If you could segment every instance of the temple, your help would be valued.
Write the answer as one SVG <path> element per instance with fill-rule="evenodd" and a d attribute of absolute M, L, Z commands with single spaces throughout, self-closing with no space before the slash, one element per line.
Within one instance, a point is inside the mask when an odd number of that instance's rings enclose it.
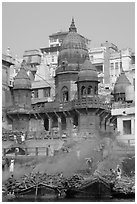
<path fill-rule="evenodd" d="M 69 29 L 69 31 L 62 43 L 58 58 L 58 65 L 55 74 L 55 100 L 51 102 L 46 102 L 40 101 L 34 104 L 31 103 L 32 92 L 31 87 L 31 80 L 27 74 L 26 64 L 24 60 L 21 67 L 15 78 L 12 93 L 13 91 L 13 101 L 12 106 L 7 109 L 7 115 L 12 121 L 12 130 L 27 132 L 28 138 L 31 133 L 36 133 L 36 135 L 51 134 L 55 137 L 62 137 L 62 135 L 66 135 L 68 137 L 95 137 L 102 133 L 113 133 L 117 126 L 116 119 L 118 115 L 112 114 L 112 101 L 106 102 L 98 93 L 98 85 L 99 83 L 97 70 L 90 60 L 88 50 L 85 41 L 78 32 L 73 18 Z M 118 101 L 120 96 L 123 101 L 125 98 L 125 93 L 118 93 L 122 90 L 120 86 L 120 79 L 118 79 L 115 86 L 114 93 L 114 100 Z"/>

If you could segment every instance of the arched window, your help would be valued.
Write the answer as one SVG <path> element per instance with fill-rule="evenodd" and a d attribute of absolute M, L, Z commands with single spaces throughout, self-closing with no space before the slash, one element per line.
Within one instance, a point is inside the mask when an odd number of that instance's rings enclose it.
<path fill-rule="evenodd" d="M 93 93 L 93 89 L 92 86 L 89 86 L 88 89 L 88 95 L 93 95 L 94 91 Z"/>
<path fill-rule="evenodd" d="M 62 90 L 62 101 L 65 102 L 69 100 L 68 88 L 67 87 L 63 87 Z"/>
<path fill-rule="evenodd" d="M 97 94 L 97 87 L 95 85 L 94 93 Z"/>
<path fill-rule="evenodd" d="M 65 61 L 63 61 L 62 64 L 63 71 L 65 71 L 65 67 L 66 67 Z"/>
<path fill-rule="evenodd" d="M 86 94 L 86 88 L 87 87 L 83 86 L 81 88 L 81 95 L 85 96 Z"/>

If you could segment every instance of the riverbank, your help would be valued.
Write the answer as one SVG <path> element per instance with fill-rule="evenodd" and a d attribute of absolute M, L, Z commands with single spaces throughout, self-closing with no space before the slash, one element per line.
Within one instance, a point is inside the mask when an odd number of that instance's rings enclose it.
<path fill-rule="evenodd" d="M 15 178 L 19 178 L 25 174 L 29 174 L 31 172 L 45 172 L 52 174 L 60 173 L 62 172 L 64 176 L 68 177 L 72 175 L 77 172 L 83 172 L 90 168 L 91 173 L 94 174 L 101 171 L 101 174 L 106 174 L 110 172 L 110 168 L 112 169 L 116 169 L 117 165 L 120 164 L 122 169 L 122 161 L 128 156 L 128 150 L 126 153 L 126 146 L 120 146 L 117 141 L 109 138 L 101 138 L 95 138 L 76 140 L 59 141 L 51 140 L 48 142 L 54 142 L 58 148 L 55 155 L 52 157 L 40 156 L 36 157 L 22 156 L 15 158 L 15 167 L 14 174 Z M 7 169 L 6 171 L 3 172 L 3 183 L 8 179 L 10 175 Z M 29 145 L 38 145 L 38 143 L 44 146 L 43 141 L 36 141 Z M 92 163 L 90 167 L 88 164 L 87 159 L 92 159 Z M 65 147 L 69 150 L 66 152 L 62 151 Z"/>

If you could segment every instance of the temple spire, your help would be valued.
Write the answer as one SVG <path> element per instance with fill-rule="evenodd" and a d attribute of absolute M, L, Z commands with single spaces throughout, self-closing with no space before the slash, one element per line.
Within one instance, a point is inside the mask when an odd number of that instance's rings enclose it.
<path fill-rule="evenodd" d="M 77 32 L 77 28 L 75 26 L 74 18 L 72 16 L 72 20 L 69 30 L 69 32 Z"/>

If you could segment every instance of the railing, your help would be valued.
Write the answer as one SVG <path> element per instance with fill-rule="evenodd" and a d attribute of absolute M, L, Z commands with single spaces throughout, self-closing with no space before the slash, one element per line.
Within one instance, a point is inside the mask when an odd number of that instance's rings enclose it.
<path fill-rule="evenodd" d="M 127 144 L 129 146 L 127 147 L 135 146 L 135 139 L 127 139 L 117 138 L 118 142 L 120 142 L 124 144 Z"/>
<path fill-rule="evenodd" d="M 78 66 L 72 67 L 68 66 L 67 68 L 66 66 L 64 70 L 62 67 L 58 67 L 56 71 L 56 74 L 64 72 L 71 71 L 78 72 Z"/>
<path fill-rule="evenodd" d="M 51 131 L 34 131 L 24 132 L 25 134 L 25 139 L 28 140 L 41 140 L 45 139 L 43 140 L 54 139 L 62 139 L 62 138 L 59 131 L 58 131 L 54 128 L 52 128 Z M 2 135 L 2 141 L 14 141 L 14 135 L 16 135 L 17 143 L 21 144 L 22 142 L 21 143 L 21 138 L 22 132 L 18 131 L 11 131 L 7 132 L 3 132 Z"/>
<path fill-rule="evenodd" d="M 14 157 L 21 156 L 51 156 L 51 153 L 49 148 L 47 147 L 29 147 L 25 148 L 21 148 L 25 151 L 24 152 L 22 155 L 16 151 L 16 148 L 14 152 L 9 154 L 10 153 L 7 153 L 10 148 L 3 148 L 2 151 L 2 156 L 16 156 Z M 57 150 L 53 150 L 52 155 L 53 156 L 54 156 Z"/>
<path fill-rule="evenodd" d="M 99 97 L 93 96 L 95 97 L 88 98 L 78 99 L 66 102 L 59 102 L 53 101 L 55 102 L 49 102 L 38 104 L 33 104 L 31 107 L 31 109 L 28 108 L 28 106 L 12 106 L 7 109 L 7 113 L 18 112 L 25 112 L 29 113 L 38 112 L 38 113 L 48 111 L 46 112 L 62 111 L 66 111 L 77 108 L 99 108 L 109 110 L 113 107 L 112 106 L 110 103 L 106 103 L 102 101 Z"/>
<path fill-rule="evenodd" d="M 79 100 L 78 99 L 76 100 L 71 101 L 67 102 L 53 102 L 41 104 L 37 104 L 32 106 L 33 110 L 37 111 L 41 111 L 41 112 L 45 110 L 50 112 L 54 111 L 71 110 L 69 109 L 80 108 L 87 108 L 85 107 L 92 108 L 100 108 L 110 110 L 112 106 L 111 105 L 110 103 L 106 103 L 101 101 L 100 98 L 96 97 L 91 97 L 93 98 L 87 98 Z"/>
<path fill-rule="evenodd" d="M 112 109 L 117 109 L 124 108 L 128 108 L 135 107 L 135 102 L 131 103 L 125 103 L 127 102 L 123 103 L 116 103 L 112 104 Z"/>
<path fill-rule="evenodd" d="M 31 112 L 31 106 L 30 108 L 26 105 L 24 103 L 24 106 L 16 105 L 9 106 L 7 109 L 7 113 L 15 112 L 19 112 L 17 111 L 22 112 L 25 113 L 23 112 L 27 113 L 25 112 L 29 113 L 30 110 Z"/>
<path fill-rule="evenodd" d="M 79 100 L 75 100 L 73 101 L 73 105 L 75 108 L 78 107 L 76 108 L 80 107 L 78 108 L 85 107 L 94 108 L 98 108 L 107 109 L 107 110 L 111 109 L 111 104 L 107 103 L 101 101 L 99 97 L 93 97 L 91 98 L 87 98 Z"/>

